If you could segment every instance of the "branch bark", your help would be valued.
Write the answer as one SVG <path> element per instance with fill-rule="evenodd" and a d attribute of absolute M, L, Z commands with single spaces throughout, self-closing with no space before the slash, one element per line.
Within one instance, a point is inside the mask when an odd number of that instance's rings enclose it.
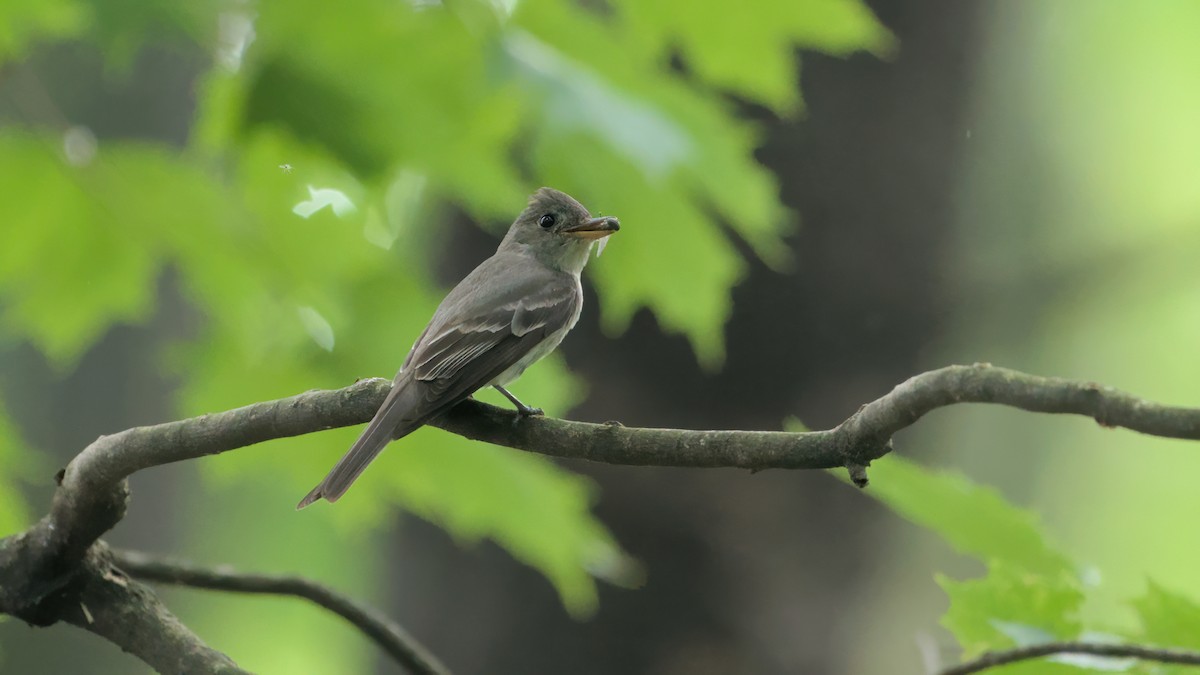
<path fill-rule="evenodd" d="M 449 675 L 449 670 L 400 626 L 373 608 L 359 603 L 321 584 L 300 577 L 238 573 L 228 568 L 210 569 L 179 560 L 132 551 L 113 551 L 113 558 L 119 568 L 134 577 L 149 581 L 205 589 L 254 594 L 289 595 L 308 600 L 344 618 L 374 641 L 388 654 L 411 672 L 420 675 Z"/>
<path fill-rule="evenodd" d="M 1012 663 L 1061 654 L 1081 654 L 1119 658 L 1130 658 L 1161 663 L 1189 665 L 1200 665 L 1200 652 L 1194 652 L 1129 645 L 1077 642 L 1055 642 L 1028 646 L 1000 652 L 989 652 L 976 659 L 942 671 L 938 675 L 969 675 Z"/>
<path fill-rule="evenodd" d="M 228 656 L 207 646 L 166 608 L 151 589 L 127 576 L 113 565 L 111 552 L 103 542 L 98 542 L 90 548 L 64 584 L 44 596 L 35 604 L 20 608 L 3 607 L 4 611 L 35 625 L 43 626 L 64 621 L 100 636 L 139 658 L 160 673 L 210 673 L 222 675 L 247 675 Z M 19 545 L 21 535 L 0 540 L 0 553 Z M 7 592 L 7 580 L 13 576 L 11 568 L 3 567 L 0 584 Z"/>
<path fill-rule="evenodd" d="M 857 485 L 866 485 L 866 466 L 891 450 L 891 436 L 934 409 L 960 403 L 996 403 L 1035 412 L 1089 416 L 1105 427 L 1123 427 L 1151 435 L 1200 440 L 1200 409 L 1163 406 L 1093 383 L 1035 376 L 985 364 L 952 366 L 917 375 L 867 405 L 833 429 L 801 433 L 627 428 L 617 423 L 595 424 L 527 416 L 474 401 L 466 401 L 432 424 L 465 437 L 552 456 L 642 466 L 819 469 L 846 466 Z M 23 533 L 0 541 L 0 611 L 37 623 L 70 619 L 53 600 L 67 591 L 86 571 L 85 561 L 100 536 L 123 518 L 128 497 L 127 477 L 141 469 L 216 454 L 264 441 L 369 421 L 386 395 L 390 382 L 372 378 L 334 391 L 317 391 L 181 421 L 131 429 L 98 439 L 86 448 L 59 474 L 59 485 L 48 515 Z"/>

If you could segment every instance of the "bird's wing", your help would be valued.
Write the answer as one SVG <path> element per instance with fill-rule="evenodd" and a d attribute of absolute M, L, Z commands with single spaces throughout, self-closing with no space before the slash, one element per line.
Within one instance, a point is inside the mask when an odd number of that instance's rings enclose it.
<path fill-rule="evenodd" d="M 478 268 L 446 297 L 429 327 L 414 346 L 385 401 L 357 441 L 323 481 L 299 503 L 299 509 L 322 497 L 332 501 L 338 499 L 378 453 L 392 440 L 404 436 L 487 385 L 528 354 L 552 333 L 566 326 L 576 314 L 581 299 L 575 278 L 547 270 L 519 275 L 507 284 L 489 286 L 498 270 L 487 268 L 494 258 Z M 465 294 L 460 291 L 466 286 L 487 291 Z"/>
<path fill-rule="evenodd" d="M 417 380 L 432 382 L 450 379 L 476 380 L 474 373 L 487 372 L 500 363 L 505 364 L 501 371 L 510 366 L 548 334 L 566 325 L 576 310 L 578 299 L 575 285 L 565 283 L 541 287 L 530 295 L 512 300 L 446 326 L 436 334 L 419 341 L 411 361 Z M 510 342 L 531 346 L 520 351 L 518 358 L 511 358 L 510 349 L 502 347 Z"/>

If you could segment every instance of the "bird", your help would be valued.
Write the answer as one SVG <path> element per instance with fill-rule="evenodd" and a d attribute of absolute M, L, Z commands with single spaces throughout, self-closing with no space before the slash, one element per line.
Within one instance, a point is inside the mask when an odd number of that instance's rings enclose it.
<path fill-rule="evenodd" d="M 384 401 L 364 431 L 324 479 L 297 504 L 299 510 L 321 499 L 334 502 L 341 498 L 366 467 L 392 441 L 403 437 L 443 414 L 479 390 L 491 385 L 510 400 L 522 416 L 540 415 L 543 411 L 526 405 L 504 388 L 533 364 L 553 351 L 575 325 L 582 311 L 583 296 L 580 278 L 593 246 L 620 229 L 619 219 L 611 216 L 593 217 L 580 202 L 560 191 L 545 186 L 535 192 L 510 227 L 494 255 L 482 262 L 449 292 L 406 357 Z"/>

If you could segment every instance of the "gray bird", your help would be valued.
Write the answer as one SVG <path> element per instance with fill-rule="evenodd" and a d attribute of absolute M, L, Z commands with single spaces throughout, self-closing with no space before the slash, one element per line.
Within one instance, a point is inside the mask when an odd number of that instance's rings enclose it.
<path fill-rule="evenodd" d="M 446 296 L 403 363 L 384 402 L 362 434 L 321 483 L 297 504 L 298 510 L 322 498 L 336 502 L 389 442 L 407 435 L 488 385 L 495 387 L 525 415 L 541 414 L 540 410 L 525 405 L 504 388 L 529 366 L 554 350 L 579 319 L 583 300 L 580 278 L 593 244 L 620 229 L 616 217 L 593 217 L 578 201 L 559 191 L 542 187 L 531 197 L 525 210 L 514 221 L 495 254 L 479 265 Z"/>

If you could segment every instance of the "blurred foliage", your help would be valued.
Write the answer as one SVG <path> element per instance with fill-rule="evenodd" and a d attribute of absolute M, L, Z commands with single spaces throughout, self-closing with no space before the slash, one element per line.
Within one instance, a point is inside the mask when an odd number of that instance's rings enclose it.
<path fill-rule="evenodd" d="M 21 498 L 17 483 L 20 479 L 30 477 L 33 473 L 30 464 L 37 464 L 33 456 L 21 443 L 6 410 L 0 407 L 0 468 L 4 468 L 0 473 L 0 535 L 17 531 L 32 522 L 32 515 L 28 507 Z"/>
<path fill-rule="evenodd" d="M 987 361 L 1031 372 L 1101 382 L 1159 402 L 1188 406 L 1200 405 L 1200 276 L 1196 262 L 1200 256 L 1200 79 L 1195 78 L 1200 62 L 1200 3 L 1054 2 L 1015 0 L 981 5 L 978 61 L 971 73 L 972 109 L 960 128 L 962 165 L 954 239 L 940 288 L 950 318 L 942 344 L 930 347 L 922 365 Z M 1195 444 L 1099 428 L 1091 420 L 1037 415 L 989 406 L 956 406 L 953 411 L 924 418 L 904 444 L 939 464 L 953 464 L 996 485 L 1041 515 L 1058 540 L 1053 547 L 1100 574 L 1101 584 L 1085 586 L 1077 617 L 1081 626 L 1158 643 L 1187 646 L 1182 637 L 1200 635 L 1200 621 L 1188 610 L 1200 596 L 1200 551 L 1191 535 L 1200 498 L 1194 484 L 1200 463 Z M 892 667 L 895 652 L 913 647 L 912 614 L 939 612 L 908 580 L 928 568 L 938 554 L 901 531 L 891 531 L 897 552 L 879 582 L 887 593 L 871 599 L 875 636 L 897 649 L 879 649 L 884 658 L 862 657 L 857 672 Z M 1161 598 L 1156 587 L 1181 600 L 1167 623 L 1155 620 L 1147 599 Z"/>
<path fill-rule="evenodd" d="M 960 251 L 952 260 L 962 270 L 960 291 L 993 301 L 964 303 L 960 331 L 945 358 L 961 358 L 969 342 L 971 357 L 1042 373 L 1095 380 L 1154 400 L 1184 405 L 1200 405 L 1200 312 L 1195 311 L 1200 293 L 1200 190 L 1200 81 L 1194 76 L 1200 66 L 1200 3 L 1079 3 L 1068 12 L 1052 11 L 1042 2 L 997 10 L 991 85 L 980 94 L 981 128 L 977 129 Z M 1180 533 L 1200 506 L 1194 480 L 1200 461 L 1193 444 L 1121 432 L 1095 433 L 1089 427 L 1035 419 L 1017 426 L 1001 416 L 957 415 L 944 443 L 967 448 L 977 457 L 994 456 L 984 471 L 1012 461 L 1013 448 L 1052 448 L 1029 475 L 1030 503 L 1050 521 L 1077 558 L 1095 561 L 1109 571 L 1109 595 L 1089 603 L 1089 611 L 1116 621 L 1133 622 L 1124 599 L 1141 592 L 1147 575 L 1193 596 L 1200 596 L 1200 549 Z"/>
<path fill-rule="evenodd" d="M 985 652 L 1056 640 L 1118 641 L 1165 647 L 1200 649 L 1200 603 L 1151 583 L 1144 596 L 1128 603 L 1139 619 L 1138 626 L 1127 628 L 1084 618 L 1081 611 L 1089 596 L 1103 592 L 1104 571 L 1075 562 L 1046 535 L 1038 517 L 1007 502 L 996 490 L 975 484 L 959 474 L 928 470 L 893 453 L 872 465 L 872 487 L 865 491 L 910 521 L 934 531 L 958 552 L 976 558 L 987 566 L 982 577 L 961 581 L 939 575 L 937 580 L 951 601 L 942 623 L 958 640 L 968 658 Z M 1099 672 L 1176 672 L 1172 669 L 1125 659 L 1065 655 L 998 668 L 999 673 L 1080 673 L 1081 669 Z"/>
<path fill-rule="evenodd" d="M 1200 313 L 1194 311 L 1200 292 L 1200 193 L 1194 188 L 1200 178 L 1200 83 L 1194 75 L 1200 63 L 1200 5 L 1193 3 L 1046 3 L 1027 1 L 996 5 L 985 22 L 993 28 L 983 60 L 964 192 L 959 241 L 951 257 L 958 324 L 938 360 L 986 360 L 1034 372 L 1099 381 L 1157 401 L 1194 406 L 1200 401 Z M 1155 643 L 1196 646 L 1182 637 L 1200 635 L 1194 599 L 1200 596 L 1199 551 L 1189 535 L 1200 500 L 1193 478 L 1200 467 L 1194 444 L 1100 429 L 1091 423 L 984 410 L 957 410 L 928 435 L 977 475 L 987 475 L 1042 514 L 1061 540 L 1056 547 L 1099 571 L 1102 583 L 1087 587 L 1078 613 L 1084 626 Z M 1171 614 L 1166 624 L 1153 616 L 1158 601 Z"/>
<path fill-rule="evenodd" d="M 26 56 L 28 50 L 40 40 L 51 38 L 64 38 L 77 33 L 83 26 L 87 9 L 79 3 L 68 0 L 9 0 L 0 6 L 0 64 Z"/>
<path fill-rule="evenodd" d="M 62 112 L 18 106 L 27 119 L 0 128 L 0 223 L 0 333 L 30 343 L 64 373 L 114 324 L 144 322 L 155 312 L 157 281 L 169 270 L 204 320 L 196 338 L 163 351 L 165 372 L 184 375 L 180 413 L 199 414 L 393 371 L 443 293 L 432 281 L 448 204 L 454 204 L 499 233 L 534 187 L 548 183 L 574 194 L 595 210 L 620 215 L 626 227 L 595 271 L 604 326 L 619 332 L 639 308 L 649 308 L 664 329 L 685 334 L 705 366 L 720 365 L 731 290 L 747 266 L 728 237 L 741 237 L 770 265 L 788 263 L 781 240 L 791 226 L 771 175 L 753 159 L 758 131 L 737 116 L 729 92 L 782 115 L 798 111 L 794 48 L 886 50 L 891 39 L 858 0 L 765 1 L 733 21 L 718 2 L 682 13 L 624 0 L 602 10 L 563 0 L 433 3 L 384 0 L 221 2 L 93 2 L 57 0 L 8 2 L 0 10 L 0 65 L 17 68 L 36 48 L 77 41 L 98 47 L 110 76 L 122 77 L 148 46 L 209 54 L 198 78 L 193 136 L 182 150 L 159 142 L 97 139 L 81 127 L 62 127 Z M 339 570 L 341 580 L 370 578 L 362 525 L 383 523 L 395 504 L 443 526 L 464 542 L 490 537 L 551 579 L 571 613 L 582 616 L 595 607 L 594 575 L 620 581 L 631 568 L 608 532 L 589 512 L 595 489 L 586 481 L 537 456 L 486 447 L 437 431 L 420 432 L 383 457 L 337 508 L 290 514 L 290 504 L 324 473 L 357 432 L 341 430 L 272 443 L 270 452 L 240 452 L 201 464 L 209 481 L 206 517 L 222 524 L 253 510 L 258 535 L 198 532 L 191 545 L 206 556 L 270 558 L 276 533 L 304 526 L 313 538 L 306 555 L 273 560 L 317 572 Z M 517 384 L 519 395 L 561 415 L 581 398 L 584 390 L 556 356 Z M 10 428 L 2 425 L 0 482 L 18 480 L 22 453 Z M 19 503 L 2 508 L 4 533 L 29 518 Z"/>

